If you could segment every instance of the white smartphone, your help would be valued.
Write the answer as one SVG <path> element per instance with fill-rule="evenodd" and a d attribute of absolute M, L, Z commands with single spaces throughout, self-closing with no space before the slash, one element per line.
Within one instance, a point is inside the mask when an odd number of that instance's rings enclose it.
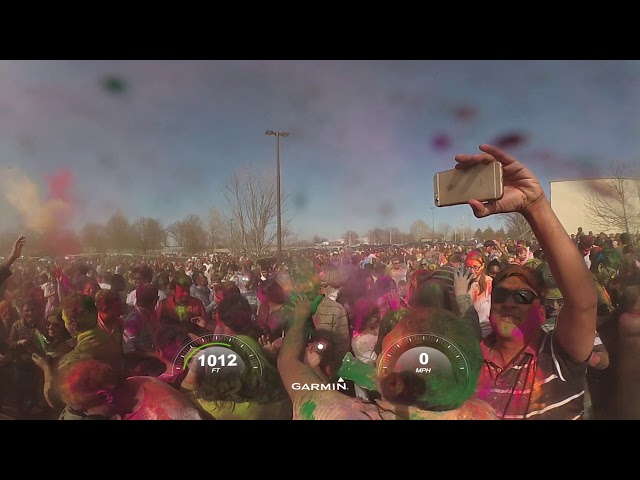
<path fill-rule="evenodd" d="M 436 173 L 434 177 L 434 201 L 436 206 L 441 207 L 466 204 L 472 199 L 482 202 L 501 199 L 503 195 L 503 168 L 501 163 L 496 161 L 477 165 L 468 169 L 454 169 Z"/>

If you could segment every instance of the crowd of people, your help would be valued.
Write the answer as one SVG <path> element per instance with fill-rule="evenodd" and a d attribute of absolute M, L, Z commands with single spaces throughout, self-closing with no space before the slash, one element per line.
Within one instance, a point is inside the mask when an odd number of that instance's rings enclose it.
<path fill-rule="evenodd" d="M 639 344 L 635 337 L 640 334 L 640 266 L 632 234 L 568 234 L 557 219 L 535 175 L 519 161 L 494 146 L 482 145 L 480 154 L 455 156 L 460 169 L 496 160 L 504 166 L 504 195 L 499 201 L 469 203 L 476 217 L 513 212 L 521 213 L 530 225 L 535 240 L 486 239 L 483 243 L 344 248 L 338 252 L 310 249 L 252 261 L 244 255 L 216 254 L 187 259 L 116 257 L 28 261 L 28 239 L 21 235 L 0 270 L 0 417 L 10 419 L 174 419 L 225 420 L 276 419 L 640 419 Z M 220 375 L 193 360 L 183 368 L 176 368 L 176 359 L 186 346 L 212 333 L 238 338 L 257 359 L 261 368 L 245 368 L 236 375 Z M 441 338 L 464 356 L 464 375 L 413 367 L 398 346 L 407 338 Z M 247 366 L 250 361 L 242 349 L 235 352 Z"/>

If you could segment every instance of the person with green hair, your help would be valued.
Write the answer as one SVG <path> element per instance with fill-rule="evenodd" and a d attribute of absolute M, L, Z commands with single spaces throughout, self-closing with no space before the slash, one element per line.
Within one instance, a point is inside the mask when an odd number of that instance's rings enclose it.
<path fill-rule="evenodd" d="M 188 372 L 181 386 L 181 391 L 187 394 L 196 405 L 212 419 L 219 420 L 292 420 L 292 406 L 277 369 L 257 340 L 246 335 L 237 335 L 236 338 L 249 348 L 235 352 L 247 367 L 239 371 L 215 372 L 212 368 L 202 367 L 196 357 L 190 362 Z M 249 368 L 251 363 L 247 353 L 249 349 L 257 356 L 261 368 Z"/>
<path fill-rule="evenodd" d="M 333 384 L 327 384 L 305 360 L 306 343 L 304 334 L 308 325 L 312 304 L 304 295 L 293 296 L 294 312 L 293 323 L 284 339 L 278 358 L 278 370 L 292 402 L 294 420 L 362 420 L 495 419 L 495 412 L 485 401 L 471 398 L 475 390 L 482 366 L 482 355 L 477 338 L 468 322 L 451 312 L 435 309 L 413 309 L 385 337 L 383 343 L 383 354 L 377 357 L 376 367 L 369 367 L 373 372 L 361 372 L 363 376 L 369 375 L 369 379 L 361 379 L 361 386 L 375 388 L 381 396 L 371 402 L 349 396 Z M 401 361 L 407 350 L 391 348 L 399 341 L 409 336 L 416 339 L 415 347 L 420 347 L 422 337 L 430 334 L 444 338 L 465 355 L 467 368 L 463 373 L 458 369 L 419 369 L 413 368 Z M 338 385 L 345 381 L 340 377 Z M 347 354 L 345 362 L 351 358 Z"/>

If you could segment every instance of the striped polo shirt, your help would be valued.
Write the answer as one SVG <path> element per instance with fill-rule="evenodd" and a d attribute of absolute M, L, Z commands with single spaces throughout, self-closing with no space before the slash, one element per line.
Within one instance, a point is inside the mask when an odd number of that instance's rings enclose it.
<path fill-rule="evenodd" d="M 553 331 L 541 333 L 538 338 L 521 350 L 504 369 L 492 362 L 492 346 L 495 342 L 495 335 L 491 334 L 481 342 L 484 359 L 484 363 L 476 391 L 475 396 L 489 403 L 496 411 L 498 418 L 503 419 L 577 420 L 582 419 L 584 411 L 584 396 L 587 362 L 577 362 L 569 356 L 554 338 Z"/>

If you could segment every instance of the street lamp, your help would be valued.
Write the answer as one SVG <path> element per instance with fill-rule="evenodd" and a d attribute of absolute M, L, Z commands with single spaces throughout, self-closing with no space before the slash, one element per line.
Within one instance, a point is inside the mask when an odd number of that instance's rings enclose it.
<path fill-rule="evenodd" d="M 435 243 L 435 208 L 437 207 L 431 207 L 432 215 L 432 242 Z"/>
<path fill-rule="evenodd" d="M 280 182 L 281 184 L 280 173 L 280 137 L 287 137 L 290 132 L 281 131 L 267 130 L 264 135 L 274 135 L 276 138 L 276 171 L 277 183 L 277 256 L 280 261 L 282 257 L 282 240 L 281 217 L 281 189 Z"/>

